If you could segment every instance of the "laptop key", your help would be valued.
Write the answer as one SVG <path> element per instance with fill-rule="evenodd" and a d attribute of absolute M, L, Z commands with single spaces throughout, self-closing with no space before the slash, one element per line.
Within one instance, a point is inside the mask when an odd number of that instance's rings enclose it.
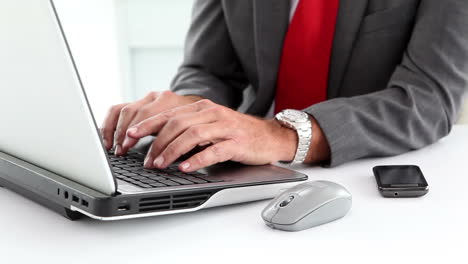
<path fill-rule="evenodd" d="M 141 180 L 145 180 L 148 178 L 141 176 L 136 175 L 134 176 L 130 176 L 131 179 L 141 181 Z"/>
<path fill-rule="evenodd" d="M 181 177 L 188 176 L 188 174 L 187 173 L 179 172 L 175 172 L 171 173 L 172 175 Z"/>
<path fill-rule="evenodd" d="M 198 178 L 191 176 L 185 176 L 184 178 L 195 183 L 201 184 L 206 183 L 207 183 L 209 182 L 203 179 Z"/>
<path fill-rule="evenodd" d="M 172 177 L 168 178 L 168 179 L 181 184 L 186 185 L 193 184 L 194 182 L 181 178 L 177 177 Z"/>
<path fill-rule="evenodd" d="M 126 181 L 128 182 L 135 185 L 139 186 L 141 183 L 138 181 L 130 179 L 131 180 Z"/>
<path fill-rule="evenodd" d="M 141 171 L 141 168 L 139 167 L 132 167 L 128 168 L 125 170 L 134 172 L 137 171 Z"/>
<path fill-rule="evenodd" d="M 135 172 L 139 175 L 149 177 L 153 177 L 153 176 L 157 177 L 159 175 L 155 173 L 143 172 Z"/>
<path fill-rule="evenodd" d="M 153 176 L 144 176 L 152 180 L 157 180 L 157 181 L 161 180 L 165 180 L 169 179 L 167 177 Z"/>
<path fill-rule="evenodd" d="M 139 175 L 134 173 L 128 172 L 124 172 L 126 173 L 122 173 L 122 175 L 130 177 L 137 176 Z"/>
<path fill-rule="evenodd" d="M 207 174 L 198 172 L 192 172 L 188 174 L 194 176 L 198 177 L 203 176 L 201 177 L 206 176 L 207 176 Z"/>
<path fill-rule="evenodd" d="M 155 182 L 157 183 L 152 183 L 148 184 L 151 185 L 153 187 L 166 187 L 167 185 L 161 183 Z"/>
<path fill-rule="evenodd" d="M 154 183 L 158 182 L 153 180 L 147 179 L 143 179 L 139 181 L 146 184 L 148 184 Z"/>
<path fill-rule="evenodd" d="M 180 185 L 179 183 L 169 180 L 160 180 L 158 181 L 169 186 L 176 186 Z"/>

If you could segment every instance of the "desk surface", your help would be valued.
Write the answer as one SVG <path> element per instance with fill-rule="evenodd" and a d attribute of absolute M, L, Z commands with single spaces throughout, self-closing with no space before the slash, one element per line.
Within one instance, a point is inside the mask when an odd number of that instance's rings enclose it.
<path fill-rule="evenodd" d="M 468 126 L 456 126 L 450 135 L 439 142 L 421 150 L 390 158 L 362 160 L 331 169 L 305 167 L 297 169 L 308 174 L 311 180 L 331 180 L 346 186 L 353 195 L 353 207 L 346 217 L 335 222 L 301 232 L 289 233 L 270 229 L 263 224 L 259 214 L 268 201 L 257 202 L 204 210 L 198 212 L 116 222 L 100 222 L 89 219 L 72 222 L 6 189 L 0 189 L 2 208 L 0 215 L 0 258 L 2 263 L 30 262 L 59 263 L 128 263 L 171 263 L 175 262 L 210 263 L 234 263 L 251 259 L 246 263 L 290 263 L 294 261 L 309 263 L 325 262 L 376 263 L 404 263 L 432 261 L 451 263 L 468 263 L 465 252 L 468 247 L 468 208 L 467 204 L 468 168 Z M 418 164 L 422 169 L 430 186 L 430 192 L 425 197 L 408 199 L 387 199 L 380 197 L 371 170 L 373 166 L 384 164 Z"/>

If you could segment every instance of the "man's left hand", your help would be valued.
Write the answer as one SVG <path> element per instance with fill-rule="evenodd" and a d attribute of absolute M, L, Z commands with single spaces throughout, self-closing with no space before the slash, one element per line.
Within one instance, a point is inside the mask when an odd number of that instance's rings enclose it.
<path fill-rule="evenodd" d="M 218 163 L 230 160 L 250 165 L 260 165 L 272 163 L 279 161 L 289 161 L 293 159 L 297 148 L 297 136 L 294 130 L 282 126 L 275 120 L 264 120 L 238 112 L 205 99 L 195 103 L 172 109 L 147 119 L 128 129 L 123 148 L 131 148 L 138 139 L 154 134 L 158 135 L 151 146 L 144 163 L 145 168 L 165 168 L 182 156 L 197 146 L 208 146 L 207 148 L 179 164 L 179 169 L 186 172 L 191 172 Z"/>

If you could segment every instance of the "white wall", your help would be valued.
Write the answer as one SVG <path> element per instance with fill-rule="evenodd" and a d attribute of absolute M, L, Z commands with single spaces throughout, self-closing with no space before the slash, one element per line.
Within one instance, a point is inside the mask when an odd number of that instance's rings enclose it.
<path fill-rule="evenodd" d="M 103 118 L 109 106 L 124 101 L 133 101 L 143 96 L 150 91 L 159 91 L 168 89 L 171 81 L 182 59 L 184 39 L 190 23 L 192 0 L 81 0 L 77 1 L 61 0 L 54 0 L 64 28 L 92 107 L 99 124 Z"/>
<path fill-rule="evenodd" d="M 158 0 L 115 0 L 117 13 L 120 59 L 123 89 L 123 97 L 127 100 L 134 100 L 140 98 L 150 91 L 159 91 L 168 89 L 171 81 L 182 59 L 184 39 L 190 24 L 191 12 L 193 0 L 172 0 L 168 1 Z"/>
<path fill-rule="evenodd" d="M 65 31 L 70 46 L 91 105 L 94 113 L 99 124 L 106 113 L 109 106 L 122 101 L 120 93 L 121 89 L 119 61 L 117 45 L 116 24 L 115 9 L 114 0 L 81 0 L 77 1 L 61 0 L 54 0 L 55 4 Z"/>

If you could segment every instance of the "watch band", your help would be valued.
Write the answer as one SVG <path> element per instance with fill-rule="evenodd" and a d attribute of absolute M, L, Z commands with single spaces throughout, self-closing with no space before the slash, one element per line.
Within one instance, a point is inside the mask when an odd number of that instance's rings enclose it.
<path fill-rule="evenodd" d="M 298 135 L 298 145 L 294 159 L 291 163 L 292 164 L 303 163 L 305 160 L 309 151 L 311 141 L 312 137 L 312 130 L 311 125 L 309 120 L 309 125 L 300 125 L 302 126 L 296 128 L 296 131 Z"/>
<path fill-rule="evenodd" d="M 307 113 L 301 111 L 288 109 L 277 114 L 275 118 L 283 125 L 296 131 L 298 138 L 298 144 L 294 159 L 290 162 L 281 162 L 288 164 L 294 164 L 303 163 L 305 160 L 309 151 L 310 145 L 312 138 L 312 128 L 310 119 Z"/>

